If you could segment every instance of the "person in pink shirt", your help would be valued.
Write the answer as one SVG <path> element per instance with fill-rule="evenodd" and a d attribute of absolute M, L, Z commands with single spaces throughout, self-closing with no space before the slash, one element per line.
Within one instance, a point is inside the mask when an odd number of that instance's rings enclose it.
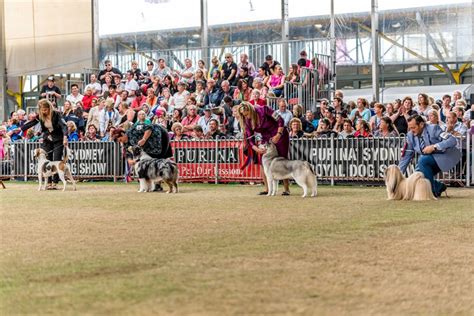
<path fill-rule="evenodd" d="M 197 107 L 194 105 L 189 105 L 187 109 L 187 116 L 180 122 L 183 126 L 183 133 L 187 135 L 188 136 L 192 136 L 193 128 L 197 125 L 200 118 L 200 117 L 197 113 Z"/>

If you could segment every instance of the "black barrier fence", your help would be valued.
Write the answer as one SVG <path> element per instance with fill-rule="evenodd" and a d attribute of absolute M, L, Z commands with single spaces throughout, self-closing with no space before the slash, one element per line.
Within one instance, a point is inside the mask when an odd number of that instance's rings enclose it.
<path fill-rule="evenodd" d="M 390 164 L 398 164 L 405 141 L 404 137 L 393 137 L 389 138 L 312 138 L 290 139 L 290 160 L 306 160 L 312 165 L 317 174 L 319 180 L 333 184 L 339 183 L 382 184 L 385 170 Z M 238 139 L 224 140 L 188 141 L 173 142 L 174 156 L 179 168 L 182 182 L 208 178 L 209 181 L 218 182 L 223 181 L 254 182 L 260 179 L 259 159 L 251 159 L 249 164 L 243 168 L 247 156 L 243 151 L 243 141 Z M 111 142 L 71 142 L 72 156 L 69 162 L 73 174 L 79 179 L 104 179 L 116 181 L 127 177 L 127 169 L 122 148 L 119 144 Z M 0 178 L 28 179 L 37 175 L 36 161 L 33 156 L 35 148 L 40 147 L 40 143 L 24 142 L 16 142 L 11 145 L 6 159 L 0 161 Z M 474 138 L 469 134 L 466 138 L 458 138 L 458 147 L 462 149 L 463 155 L 457 166 L 450 171 L 438 175 L 441 181 L 469 186 L 474 183 L 472 171 L 474 167 L 473 154 Z M 408 173 L 413 172 L 416 161 L 416 157 L 408 169 Z M 215 172 L 202 173 L 204 167 Z"/>

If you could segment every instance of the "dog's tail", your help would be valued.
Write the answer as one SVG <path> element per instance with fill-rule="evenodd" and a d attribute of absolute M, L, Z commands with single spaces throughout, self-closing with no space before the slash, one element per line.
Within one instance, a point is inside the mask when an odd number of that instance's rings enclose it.
<path fill-rule="evenodd" d="M 68 160 L 72 158 L 72 150 L 68 147 L 70 146 L 65 146 L 64 149 L 64 156 L 62 161 L 64 164 L 67 163 Z"/>

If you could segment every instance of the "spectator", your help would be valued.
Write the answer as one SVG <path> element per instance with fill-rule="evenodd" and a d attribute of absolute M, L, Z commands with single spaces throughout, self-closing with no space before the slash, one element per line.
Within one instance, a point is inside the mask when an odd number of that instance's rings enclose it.
<path fill-rule="evenodd" d="M 218 56 L 213 56 L 213 57 L 211 61 L 211 66 L 209 70 L 208 77 L 208 79 L 210 79 L 214 77 L 214 73 L 217 72 L 221 73 L 220 72 L 221 70 L 221 66 L 217 57 Z"/>
<path fill-rule="evenodd" d="M 241 69 L 245 67 L 247 70 L 247 72 L 250 77 L 254 77 L 256 74 L 256 69 L 253 63 L 249 62 L 248 57 L 249 56 L 245 53 L 242 53 L 240 56 L 240 61 L 238 65 L 238 67 L 239 73 Z M 250 82 L 249 80 L 249 85 L 252 86 Z"/>
<path fill-rule="evenodd" d="M 147 95 L 145 103 L 149 105 L 151 107 L 155 106 L 158 102 L 158 98 L 155 95 L 155 90 L 151 87 L 147 89 Z M 139 93 L 140 95 L 142 94 L 140 93 Z M 138 96 L 137 97 L 138 99 Z"/>
<path fill-rule="evenodd" d="M 285 99 L 279 99 L 277 103 L 278 105 L 278 109 L 276 112 L 277 114 L 281 116 L 284 121 L 284 126 L 288 127 L 288 125 L 292 118 L 293 120 L 293 115 L 287 108 L 287 104 Z"/>
<path fill-rule="evenodd" d="M 82 99 L 82 107 L 85 112 L 89 112 L 92 107 L 92 101 L 98 98 L 93 94 L 93 90 L 92 87 L 88 86 L 85 89 L 85 94 Z"/>
<path fill-rule="evenodd" d="M 12 113 L 12 114 L 8 125 L 6 134 L 12 142 L 14 142 L 22 139 L 22 132 L 19 121 L 18 116 L 16 112 Z"/>
<path fill-rule="evenodd" d="M 51 76 L 47 78 L 47 84 L 43 86 L 40 92 L 40 98 L 38 99 L 43 99 L 45 98 L 52 102 L 55 108 L 57 104 L 57 100 L 61 98 L 61 92 L 59 88 L 55 85 L 55 80 L 53 76 Z"/>
<path fill-rule="evenodd" d="M 79 93 L 79 88 L 77 84 L 72 84 L 71 87 L 71 94 L 69 94 L 66 98 L 66 100 L 70 102 L 72 106 L 72 108 L 75 108 L 77 102 L 82 101 L 83 97 L 83 95 Z"/>
<path fill-rule="evenodd" d="M 343 125 L 343 129 L 342 131 L 338 133 L 338 137 L 342 139 L 347 139 L 345 138 L 353 137 L 354 133 L 353 127 L 352 126 L 352 122 L 349 118 L 345 118 L 344 121 Z"/>
<path fill-rule="evenodd" d="M 344 128 L 344 123 L 347 118 L 347 116 L 346 112 L 342 111 L 340 111 L 336 113 L 336 120 L 334 125 L 333 130 L 334 131 L 338 133 L 342 132 Z"/>
<path fill-rule="evenodd" d="M 191 59 L 187 58 L 185 60 L 185 67 L 183 71 L 180 71 L 176 70 L 176 72 L 181 78 L 180 82 L 186 83 L 188 85 L 192 84 L 194 80 L 194 78 L 193 80 L 195 70 L 192 64 L 192 63 Z"/>
<path fill-rule="evenodd" d="M 428 124 L 439 125 L 442 129 L 446 128 L 444 126 L 444 123 L 441 122 L 439 118 L 439 114 L 437 110 L 432 109 L 428 114 Z"/>
<path fill-rule="evenodd" d="M 314 130 L 314 126 L 309 122 L 306 119 L 303 115 L 303 108 L 301 104 L 295 104 L 293 107 L 292 111 L 293 115 L 294 118 L 298 118 L 302 124 L 302 130 L 306 133 L 312 133 Z"/>
<path fill-rule="evenodd" d="M 423 93 L 419 93 L 421 94 L 418 94 L 418 105 L 413 110 L 426 119 L 428 116 L 428 112 L 432 109 L 430 105 L 429 104 L 429 96 Z"/>
<path fill-rule="evenodd" d="M 268 81 L 270 77 L 271 76 L 267 76 L 266 72 L 265 67 L 259 67 L 258 70 L 257 74 L 254 78 L 254 83 L 257 79 L 264 85 L 262 86 L 266 86 Z"/>
<path fill-rule="evenodd" d="M 442 103 L 440 111 L 440 118 L 442 122 L 446 122 L 446 119 L 448 115 L 451 111 L 452 110 L 451 101 L 451 96 L 447 94 L 442 97 Z"/>
<path fill-rule="evenodd" d="M 97 127 L 95 124 L 91 124 L 87 126 L 87 131 L 83 140 L 86 141 L 96 142 L 99 141 Z"/>
<path fill-rule="evenodd" d="M 206 91 L 204 90 L 206 85 L 205 86 L 205 82 L 201 80 L 196 80 L 196 90 L 193 94 L 193 95 L 196 100 L 196 104 L 199 108 L 203 107 L 205 101 Z"/>
<path fill-rule="evenodd" d="M 304 67 L 309 68 L 311 65 L 311 59 L 310 61 L 307 57 L 307 54 L 305 50 L 302 50 L 300 53 L 300 61 L 301 59 L 305 62 L 303 66 Z"/>
<path fill-rule="evenodd" d="M 186 83 L 184 82 L 179 82 L 178 85 L 178 91 L 174 94 L 173 99 L 170 104 L 173 109 L 175 109 L 184 110 L 188 96 L 190 95 L 188 91 L 186 91 Z"/>
<path fill-rule="evenodd" d="M 187 135 L 187 136 L 191 136 L 194 126 L 199 124 L 198 123 L 200 117 L 197 113 L 197 107 L 194 105 L 190 105 L 187 109 L 187 115 L 181 122 L 181 123 L 183 127 L 183 133 Z"/>
<path fill-rule="evenodd" d="M 237 64 L 233 61 L 233 57 L 231 53 L 226 53 L 225 55 L 225 59 L 226 61 L 222 64 L 221 71 L 221 76 L 223 80 L 227 80 L 230 84 L 230 85 L 234 86 L 236 85 L 237 69 Z"/>
<path fill-rule="evenodd" d="M 332 105 L 336 112 L 336 113 L 344 111 L 345 112 L 346 112 L 346 108 L 345 110 L 342 99 L 339 97 L 334 97 Z"/>
<path fill-rule="evenodd" d="M 259 98 L 255 99 L 256 98 L 252 98 L 252 100 L 258 100 L 260 99 L 264 101 L 264 104 L 266 104 L 266 98 L 268 91 L 268 90 L 265 86 L 262 80 L 258 79 L 254 79 L 253 84 L 253 91 L 258 91 L 259 93 Z"/>
<path fill-rule="evenodd" d="M 233 99 L 234 99 L 242 101 L 250 101 L 252 96 L 252 90 L 249 86 L 249 85 L 246 79 L 240 79 L 237 85 L 237 89 L 234 90 Z"/>
<path fill-rule="evenodd" d="M 147 97 L 144 96 L 141 92 L 141 90 L 137 90 L 135 93 L 136 96 L 131 103 L 130 108 L 134 110 L 136 112 L 140 111 L 143 107 L 144 103 L 145 105 L 147 101 Z M 128 98 L 124 99 L 122 96 L 122 102 L 125 102 L 129 104 L 128 102 Z"/>
<path fill-rule="evenodd" d="M 374 135 L 376 137 L 398 137 L 399 135 L 391 119 L 390 118 L 385 116 L 386 117 L 382 117 L 381 121 L 378 128 L 375 130 Z"/>
<path fill-rule="evenodd" d="M 99 126 L 100 118 L 100 113 L 105 107 L 105 100 L 104 98 L 100 98 L 98 99 L 97 100 L 96 105 L 91 108 L 88 114 L 86 128 L 86 130 L 88 130 L 90 125 L 95 125 L 95 126 L 97 130 L 97 126 Z"/>
<path fill-rule="evenodd" d="M 272 55 L 267 55 L 265 58 L 265 62 L 263 63 L 261 67 L 263 67 L 266 76 L 271 76 L 273 73 L 274 75 L 275 68 L 278 64 L 279 65 L 281 64 L 277 61 L 273 60 L 273 59 Z"/>
<path fill-rule="evenodd" d="M 239 68 L 239 73 L 236 79 L 237 84 L 242 79 L 246 80 L 248 84 L 249 87 L 253 87 L 253 82 L 254 78 L 253 77 L 249 75 L 247 67 L 241 67 L 243 68 Z"/>
<path fill-rule="evenodd" d="M 306 113 L 306 119 L 313 127 L 313 131 L 316 131 L 318 127 L 319 123 L 319 119 L 316 119 L 313 112 L 309 110 L 307 110 Z"/>
<path fill-rule="evenodd" d="M 285 77 L 283 73 L 282 68 L 280 65 L 276 65 L 274 69 L 274 71 L 267 83 L 267 86 L 269 90 L 269 92 L 273 92 L 276 97 L 278 97 L 282 96 L 284 87 L 284 83 Z"/>
<path fill-rule="evenodd" d="M 452 104 L 453 108 L 455 106 L 457 101 L 461 99 L 462 99 L 462 92 L 458 90 L 457 90 L 453 92 L 453 95 L 452 100 L 453 100 Z"/>
<path fill-rule="evenodd" d="M 181 123 L 177 122 L 175 122 L 172 126 L 171 128 L 172 134 L 170 138 L 170 139 L 175 141 L 186 140 L 188 139 L 188 136 L 185 134 L 183 134 L 183 126 Z"/>
<path fill-rule="evenodd" d="M 200 125 L 196 125 L 193 130 L 192 139 L 193 140 L 203 140 L 204 138 L 204 132 L 201 126 Z"/>
<path fill-rule="evenodd" d="M 374 107 L 375 115 L 374 115 L 370 118 L 370 122 L 371 130 L 375 131 L 379 129 L 379 126 L 384 116 L 385 108 L 382 103 L 375 103 Z M 389 116 L 394 114 L 392 110 L 392 113 L 387 113 Z M 390 105 L 392 109 L 393 110 L 393 106 L 391 105 Z"/>
<path fill-rule="evenodd" d="M 358 98 L 357 101 L 357 107 L 353 110 L 351 111 L 350 118 L 357 126 L 358 121 L 360 120 L 364 120 L 366 124 L 370 120 L 371 114 L 370 110 L 368 108 L 368 101 L 364 98 Z"/>
<path fill-rule="evenodd" d="M 133 81 L 134 79 L 137 83 L 140 78 L 141 74 L 141 70 L 138 67 L 138 62 L 135 60 L 134 59 L 131 63 L 131 70 L 133 74 Z"/>
<path fill-rule="evenodd" d="M 286 78 L 286 81 L 293 83 L 298 83 L 300 80 L 299 70 L 299 66 L 296 64 L 292 64 L 289 72 Z"/>
<path fill-rule="evenodd" d="M 0 160 L 7 159 L 9 158 L 9 152 L 8 147 L 10 140 L 7 134 L 7 130 L 5 126 L 0 126 Z"/>
<path fill-rule="evenodd" d="M 329 122 L 329 126 L 331 130 L 333 130 L 336 122 L 335 112 L 334 108 L 330 107 L 329 106 L 325 112 L 324 111 L 324 116 Z"/>
<path fill-rule="evenodd" d="M 172 114 L 174 108 L 172 105 L 174 102 L 174 98 L 171 94 L 170 90 L 167 88 L 163 88 L 161 100 L 166 102 L 168 105 L 168 113 L 171 114 Z"/>
<path fill-rule="evenodd" d="M 290 130 L 289 134 L 290 138 L 300 138 L 304 136 L 304 133 L 301 120 L 297 118 L 293 118 L 289 123 Z"/>
<path fill-rule="evenodd" d="M 316 108 L 316 110 L 314 114 L 315 118 L 320 119 L 324 118 L 324 114 L 327 110 L 329 105 L 329 101 L 326 99 L 321 99 L 320 102 L 320 104 L 318 108 Z"/>
<path fill-rule="evenodd" d="M 120 77 L 116 76 L 117 77 L 113 77 L 113 81 L 116 87 L 116 92 L 119 96 L 125 89 L 125 85 Z"/>
<path fill-rule="evenodd" d="M 134 79 L 134 73 L 132 70 L 128 70 L 126 74 L 127 74 L 127 80 L 125 84 L 125 89 L 128 93 L 130 100 L 129 99 L 130 103 L 135 96 L 135 92 L 140 89 L 139 85 L 138 84 Z"/>
<path fill-rule="evenodd" d="M 204 115 L 200 117 L 197 123 L 198 126 L 200 126 L 205 134 L 208 132 L 209 128 L 209 124 L 210 120 L 218 117 L 214 114 L 212 114 L 211 109 L 208 105 L 204 109 Z"/>
<path fill-rule="evenodd" d="M 205 82 L 208 80 L 205 77 L 205 71 L 204 73 L 202 69 L 197 69 L 195 73 L 194 80 L 194 88 L 192 89 L 193 91 L 194 92 L 196 88 L 196 81 L 202 81 L 204 84 L 205 86 Z"/>
<path fill-rule="evenodd" d="M 113 84 L 112 79 L 113 81 L 112 76 L 108 75 L 105 77 L 104 83 L 102 85 L 102 91 L 101 96 L 107 97 L 109 93 L 109 89 L 112 84 Z"/>
<path fill-rule="evenodd" d="M 119 124 L 120 120 L 120 115 L 118 111 L 114 108 L 114 103 L 111 99 L 107 99 L 105 104 L 105 108 L 101 111 L 99 119 L 99 126 L 100 138 L 104 138 L 106 131 L 109 126 L 115 126 Z"/>
<path fill-rule="evenodd" d="M 120 103 L 124 102 L 130 105 L 132 103 L 129 97 L 129 92 L 127 90 L 124 90 L 120 93 L 120 97 L 115 99 L 114 106 L 116 109 Z"/>
<path fill-rule="evenodd" d="M 153 61 L 149 60 L 146 65 L 147 69 L 140 74 L 138 83 L 142 85 L 150 85 L 156 76 L 158 76 L 158 69 L 155 70 Z M 159 63 L 161 59 L 160 58 Z"/>
<path fill-rule="evenodd" d="M 238 138 L 242 138 L 242 131 L 240 127 L 238 109 L 237 105 L 232 108 L 232 115 L 227 119 L 226 130 L 226 135 L 227 137 Z"/>
<path fill-rule="evenodd" d="M 208 130 L 205 136 L 206 139 L 221 139 L 225 138 L 225 134 L 219 131 L 219 121 L 215 118 L 211 118 L 211 119 L 209 122 Z"/>
<path fill-rule="evenodd" d="M 181 110 L 176 109 L 172 111 L 172 116 L 168 123 L 168 130 L 172 130 L 172 125 L 175 123 L 179 123 L 181 124 L 182 119 L 182 115 L 183 115 Z M 182 125 L 181 126 L 182 128 Z"/>
<path fill-rule="evenodd" d="M 98 76 L 99 76 L 100 83 L 103 84 L 105 83 L 105 78 L 107 75 L 111 77 L 111 78 L 118 77 L 121 79 L 122 77 L 122 73 L 116 68 L 114 66 L 113 68 L 110 60 L 107 60 L 103 63 L 105 63 L 105 69 L 104 69 L 100 71 Z"/>
<path fill-rule="evenodd" d="M 464 123 L 458 121 L 458 118 L 455 112 L 450 112 L 447 118 L 446 126 L 446 130 L 445 131 L 451 134 L 451 135 L 459 137 L 460 136 L 465 136 L 467 132 L 467 126 L 463 124 Z"/>
<path fill-rule="evenodd" d="M 322 118 L 319 122 L 319 123 L 318 127 L 315 133 L 314 131 L 312 135 L 313 136 L 324 138 L 328 138 L 332 136 L 337 136 L 337 132 L 336 134 L 331 128 L 329 120 L 326 118 Z"/>
<path fill-rule="evenodd" d="M 89 88 L 93 89 L 92 90 L 92 94 L 97 97 L 101 95 L 102 91 L 102 86 L 98 81 L 97 83 L 97 78 L 96 74 L 91 74 L 90 77 L 90 83 L 85 87 L 85 91 Z"/>
<path fill-rule="evenodd" d="M 161 126 L 165 129 L 167 129 L 168 125 L 168 119 L 166 115 L 166 111 L 160 109 L 155 112 L 152 123 L 155 124 L 157 124 Z"/>
<path fill-rule="evenodd" d="M 207 69 L 205 68 L 205 64 L 204 60 L 200 59 L 202 60 L 198 60 L 198 68 L 196 69 L 196 73 L 198 69 L 199 70 L 202 71 L 203 77 L 202 75 L 202 80 L 205 81 L 207 80 Z M 197 80 L 197 78 L 194 79 Z"/>
<path fill-rule="evenodd" d="M 363 138 L 372 137 L 370 126 L 364 119 L 359 119 L 357 122 L 356 126 L 356 130 L 354 134 L 354 137 L 359 137 Z"/>
<path fill-rule="evenodd" d="M 65 122 L 72 121 L 77 122 L 77 117 L 75 116 L 71 102 L 69 100 L 65 100 L 63 106 L 63 112 L 62 114 L 65 121 Z"/>
<path fill-rule="evenodd" d="M 139 125 L 149 125 L 151 124 L 151 120 L 147 117 L 147 113 L 145 111 L 141 110 L 137 112 L 137 119 L 133 126 L 134 127 L 138 126 Z"/>
<path fill-rule="evenodd" d="M 75 141 L 79 141 L 79 134 L 77 133 L 77 129 L 76 124 L 72 121 L 68 121 L 66 124 L 67 128 L 67 132 L 68 142 Z"/>
<path fill-rule="evenodd" d="M 111 84 L 109 87 L 109 91 L 107 97 L 107 99 L 112 99 L 114 102 L 115 103 L 118 98 L 119 98 L 117 93 L 116 88 L 117 88 L 115 84 Z"/>

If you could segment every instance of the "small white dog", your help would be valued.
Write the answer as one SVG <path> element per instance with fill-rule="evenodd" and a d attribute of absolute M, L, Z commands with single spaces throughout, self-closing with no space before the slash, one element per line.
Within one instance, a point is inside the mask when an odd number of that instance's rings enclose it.
<path fill-rule="evenodd" d="M 69 167 L 66 161 L 70 158 L 71 150 L 66 146 L 66 154 L 62 161 L 49 161 L 46 156 L 47 154 L 45 150 L 39 148 L 34 150 L 34 156 L 38 161 L 37 167 L 39 187 L 38 186 L 38 191 L 45 190 L 48 177 L 55 175 L 57 173 L 59 177 L 63 184 L 63 191 L 65 191 L 67 182 L 66 177 L 69 179 L 72 184 L 75 191 L 76 189 L 76 185 Z"/>
<path fill-rule="evenodd" d="M 278 184 L 279 180 L 290 179 L 294 179 L 299 186 L 303 188 L 303 193 L 302 198 L 306 197 L 308 193 L 308 189 L 311 190 L 311 197 L 317 196 L 317 181 L 316 176 L 313 172 L 311 166 L 308 162 L 299 160 L 288 160 L 279 156 L 275 145 L 271 142 L 263 147 L 267 150 L 262 157 L 262 163 L 269 188 L 267 196 L 276 195 L 278 188 Z"/>
<path fill-rule="evenodd" d="M 385 172 L 385 183 L 388 196 L 388 200 L 414 200 L 419 201 L 436 200 L 432 192 L 430 183 L 421 172 L 415 172 L 406 179 L 397 165 L 390 165 Z"/>

